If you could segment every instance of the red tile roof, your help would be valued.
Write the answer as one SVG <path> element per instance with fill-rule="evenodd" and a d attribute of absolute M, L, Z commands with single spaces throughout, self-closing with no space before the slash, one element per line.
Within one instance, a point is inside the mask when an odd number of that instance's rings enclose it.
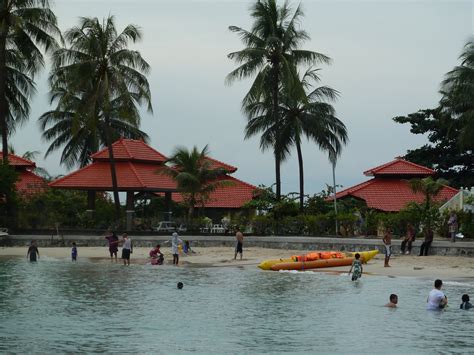
<path fill-rule="evenodd" d="M 161 167 L 160 164 L 154 164 L 134 162 L 122 162 L 116 162 L 117 179 L 120 191 L 163 191 L 176 190 L 176 184 L 174 180 L 167 175 L 158 173 Z M 104 161 L 96 161 L 91 164 L 68 175 L 54 181 L 49 184 L 50 187 L 57 188 L 87 190 L 99 190 L 108 191 L 112 190 L 112 182 L 109 163 Z"/>
<path fill-rule="evenodd" d="M 233 172 L 237 171 L 237 167 L 227 164 L 215 159 L 208 157 L 205 159 L 211 163 L 210 168 L 210 169 L 214 169 L 221 168 L 226 170 L 230 173 L 235 173 Z"/>
<path fill-rule="evenodd" d="M 41 177 L 28 170 L 24 170 L 20 172 L 19 180 L 16 183 L 16 188 L 20 195 L 27 196 L 35 194 L 44 192 L 47 188 L 47 184 L 45 180 Z"/>
<path fill-rule="evenodd" d="M 151 162 L 163 162 L 167 160 L 165 156 L 142 141 L 138 140 L 126 139 L 122 138 L 112 144 L 114 154 L 114 158 L 118 161 L 128 161 Z M 108 160 L 109 158 L 108 148 L 107 147 L 103 149 L 91 155 L 91 156 L 94 161 L 99 160 Z"/>
<path fill-rule="evenodd" d="M 419 193 L 415 194 L 412 190 L 407 180 L 393 178 L 375 178 L 341 191 L 336 194 L 336 198 L 342 198 L 347 196 L 351 196 L 362 199 L 366 202 L 368 207 L 389 212 L 395 212 L 405 207 L 408 203 L 413 201 L 419 203 L 424 202 L 424 196 Z M 440 202 L 446 201 L 456 194 L 458 190 L 448 186 L 444 186 L 440 193 L 433 200 Z"/>
<path fill-rule="evenodd" d="M 435 174 L 435 171 L 426 167 L 410 162 L 401 158 L 396 158 L 395 160 L 368 170 L 363 173 L 367 176 L 388 175 L 413 175 L 413 177 L 417 177 L 433 175 Z"/>
<path fill-rule="evenodd" d="M 219 179 L 219 180 L 228 181 L 230 182 L 229 186 L 218 187 L 214 192 L 209 195 L 209 200 L 205 205 L 206 208 L 241 208 L 246 203 L 252 200 L 254 192 L 257 188 L 252 185 L 230 176 L 226 176 Z M 172 193 L 172 200 L 179 203 L 183 201 L 183 196 L 179 193 Z M 201 207 L 199 204 L 195 207 Z M 157 194 L 161 196 L 163 194 Z"/>
<path fill-rule="evenodd" d="M 31 161 L 18 156 L 10 153 L 9 154 L 8 156 L 9 164 L 16 167 L 29 167 L 33 168 L 37 166 L 36 165 L 35 163 Z M 2 153 L 0 150 L 0 158 L 2 154 Z"/>

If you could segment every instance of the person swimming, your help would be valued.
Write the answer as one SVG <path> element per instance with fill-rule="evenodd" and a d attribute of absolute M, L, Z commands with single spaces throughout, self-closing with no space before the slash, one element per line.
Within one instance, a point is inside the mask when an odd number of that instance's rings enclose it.
<path fill-rule="evenodd" d="M 471 308 L 473 308 L 473 306 L 470 302 L 469 303 L 470 299 L 468 294 L 463 294 L 462 297 L 462 304 L 460 305 L 460 309 L 467 310 Z"/>

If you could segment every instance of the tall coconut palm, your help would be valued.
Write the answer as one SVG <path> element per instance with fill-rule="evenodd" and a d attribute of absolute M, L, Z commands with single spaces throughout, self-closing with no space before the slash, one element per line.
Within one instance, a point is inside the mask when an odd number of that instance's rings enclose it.
<path fill-rule="evenodd" d="M 15 129 L 15 124 L 28 118 L 29 112 L 29 106 L 28 101 L 34 92 L 34 86 L 33 82 L 34 76 L 44 65 L 44 60 L 40 48 L 49 51 L 55 49 L 57 45 L 56 38 L 60 37 L 60 32 L 57 26 L 56 15 L 51 11 L 48 0 L 0 0 L 0 121 L 2 140 L 2 155 L 4 161 L 8 161 L 8 135 Z"/>
<path fill-rule="evenodd" d="M 459 137 L 459 141 L 461 148 L 468 150 L 474 150 L 474 41 L 471 39 L 465 46 L 463 52 L 460 57 L 462 63 L 446 74 L 445 80 L 443 81 L 441 93 L 443 94 L 441 101 L 441 107 L 463 122 L 463 128 Z"/>
<path fill-rule="evenodd" d="M 137 106 L 144 104 L 151 113 L 152 111 L 150 88 L 146 76 L 150 68 L 139 52 L 128 49 L 129 44 L 141 40 L 141 31 L 134 25 L 128 25 L 121 33 L 117 32 L 113 15 L 101 22 L 96 18 L 81 18 L 79 26 L 70 29 L 64 34 L 69 47 L 59 49 L 54 54 L 53 68 L 50 78 L 50 84 L 52 91 L 52 99 L 58 101 L 58 106 L 54 113 L 48 113 L 44 120 L 54 120 L 55 115 L 65 118 L 65 122 L 58 122 L 58 130 L 46 131 L 46 138 L 50 136 L 56 138 L 51 148 L 55 148 L 66 143 L 66 151 L 63 156 L 79 157 L 84 154 L 83 146 L 97 147 L 97 133 L 87 135 L 87 131 L 100 130 L 103 134 L 103 141 L 108 148 L 117 222 L 120 216 L 120 204 L 112 145 L 114 134 L 121 133 L 117 126 L 139 128 L 140 118 Z M 70 130 L 70 139 L 64 136 L 69 124 Z"/>
<path fill-rule="evenodd" d="M 212 168 L 210 161 L 207 159 L 209 152 L 207 144 L 200 152 L 196 146 L 191 151 L 184 147 L 177 147 L 170 158 L 166 161 L 171 165 L 165 167 L 161 172 L 170 176 L 177 182 L 178 191 L 182 194 L 184 201 L 188 208 L 188 218 L 191 219 L 194 214 L 194 210 L 195 206 L 199 205 L 203 206 L 208 201 L 209 195 L 219 187 L 228 185 L 228 182 L 218 179 L 229 172 L 222 168 Z"/>
<path fill-rule="evenodd" d="M 242 106 L 246 107 L 249 103 L 261 101 L 263 97 L 268 97 L 271 103 L 271 116 L 274 121 L 275 137 L 279 137 L 279 132 L 281 128 L 281 119 L 278 108 L 280 102 L 279 93 L 282 86 L 298 84 L 296 69 L 298 64 L 330 63 L 330 58 L 320 53 L 300 49 L 301 43 L 310 38 L 304 30 L 299 29 L 299 23 L 304 14 L 299 5 L 294 12 L 286 1 L 281 7 L 277 5 L 276 0 L 261 0 L 250 7 L 251 16 L 254 21 L 250 31 L 236 26 L 230 26 L 229 30 L 238 34 L 246 47 L 242 50 L 231 53 L 227 56 L 240 66 L 227 75 L 226 81 L 230 84 L 236 80 L 255 76 L 255 79 L 249 91 L 243 99 Z M 276 194 L 277 200 L 281 199 L 281 188 L 280 165 L 284 155 L 284 149 L 277 138 L 273 143 L 275 160 Z"/>
<path fill-rule="evenodd" d="M 280 109 L 282 113 L 283 121 L 281 133 L 282 135 L 281 140 L 283 145 L 296 146 L 299 169 L 300 201 L 300 211 L 303 212 L 304 202 L 304 177 L 303 158 L 301 146 L 302 140 L 304 136 L 309 140 L 313 141 L 320 149 L 328 154 L 330 160 L 333 164 L 342 151 L 342 147 L 347 141 L 347 130 L 343 122 L 336 117 L 334 109 L 330 102 L 335 101 L 339 94 L 338 91 L 326 86 L 322 86 L 313 89 L 308 94 L 300 95 L 300 90 L 295 90 L 290 87 L 283 92 Z M 312 89 L 312 82 L 319 82 L 318 70 L 310 68 L 306 71 L 301 80 L 302 86 L 306 89 Z"/>

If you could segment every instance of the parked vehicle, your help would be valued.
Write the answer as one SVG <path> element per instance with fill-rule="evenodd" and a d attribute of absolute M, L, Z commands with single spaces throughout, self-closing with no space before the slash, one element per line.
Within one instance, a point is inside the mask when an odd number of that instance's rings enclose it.
<path fill-rule="evenodd" d="M 154 227 L 153 229 L 158 232 L 173 232 L 177 230 L 178 228 L 177 224 L 175 222 L 167 221 L 163 221 L 159 222 L 158 226 Z"/>
<path fill-rule="evenodd" d="M 167 221 L 162 221 L 160 222 L 159 222 L 158 226 L 154 227 L 153 230 L 159 232 L 176 232 L 174 231 L 181 232 L 185 232 L 187 231 L 187 227 L 184 223 L 179 225 L 175 222 Z"/>

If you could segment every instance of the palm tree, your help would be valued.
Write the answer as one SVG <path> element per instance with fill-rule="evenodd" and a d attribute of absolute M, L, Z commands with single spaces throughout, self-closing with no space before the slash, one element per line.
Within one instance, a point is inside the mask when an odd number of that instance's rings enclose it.
<path fill-rule="evenodd" d="M 312 88 L 312 81 L 319 82 L 318 70 L 310 68 L 306 71 L 297 87 L 293 86 L 284 87 L 280 94 L 281 102 L 279 106 L 279 110 L 281 117 L 280 132 L 278 133 L 271 115 L 271 102 L 267 100 L 248 104 L 244 109 L 249 119 L 246 129 L 246 138 L 262 132 L 261 148 L 266 148 L 279 139 L 284 157 L 286 158 L 292 146 L 296 146 L 299 168 L 299 181 L 300 189 L 299 193 L 300 211 L 304 209 L 304 177 L 303 158 L 301 146 L 303 136 L 315 142 L 321 150 L 328 152 L 330 161 L 334 164 L 342 149 L 342 145 L 347 142 L 347 131 L 345 126 L 335 115 L 335 111 L 332 105 L 327 102 L 335 100 L 339 94 L 336 90 L 326 86 L 319 87 L 301 96 L 298 87 L 302 86 L 305 90 Z M 280 138 L 276 138 L 279 133 Z"/>
<path fill-rule="evenodd" d="M 146 76 L 150 69 L 149 64 L 144 60 L 139 52 L 128 49 L 129 43 L 134 43 L 141 39 L 141 31 L 134 25 L 128 25 L 121 33 L 117 32 L 113 15 L 101 22 L 96 18 L 81 18 L 79 26 L 71 28 L 66 32 L 65 38 L 71 47 L 58 49 L 53 55 L 53 69 L 49 79 L 52 92 L 52 100 L 59 101 L 56 110 L 43 116 L 44 124 L 57 120 L 57 124 L 44 134 L 47 139 L 55 139 L 48 152 L 66 143 L 63 161 L 67 163 L 69 158 L 84 162 L 84 156 L 89 148 L 95 149 L 99 146 L 98 136 L 108 148 L 115 205 L 116 221 L 120 219 L 120 205 L 112 144 L 115 136 L 134 127 L 133 135 L 144 135 L 138 129 L 140 118 L 137 106 L 145 104 L 149 112 L 152 112 L 150 88 Z"/>
<path fill-rule="evenodd" d="M 431 228 L 432 215 L 431 211 L 433 198 L 437 196 L 443 188 L 448 182 L 443 179 L 439 179 L 435 180 L 431 177 L 428 177 L 420 179 L 412 179 L 408 181 L 413 192 L 420 193 L 424 195 L 424 207 L 422 213 L 427 223 L 428 228 Z"/>
<path fill-rule="evenodd" d="M 184 201 L 188 208 L 188 218 L 191 219 L 194 214 L 194 208 L 198 205 L 204 206 L 209 199 L 209 195 L 219 187 L 226 186 L 230 183 L 218 179 L 229 172 L 222 168 L 211 168 L 211 162 L 207 159 L 209 152 L 207 144 L 200 152 L 196 146 L 190 151 L 184 147 L 177 147 L 170 158 L 166 161 L 171 165 L 164 168 L 160 173 L 166 174 L 172 177 L 177 183 L 178 191 L 182 194 Z"/>
<path fill-rule="evenodd" d="M 52 141 L 48 149 L 45 154 L 46 157 L 56 150 L 64 146 L 61 156 L 61 163 L 68 168 L 72 168 L 77 165 L 81 167 L 88 165 L 91 161 L 91 154 L 100 150 L 103 146 L 107 146 L 106 131 L 107 127 L 103 118 L 97 115 L 84 115 L 78 107 L 81 108 L 80 98 L 73 97 L 78 100 L 77 105 L 72 105 L 70 110 L 66 110 L 62 107 L 66 98 L 61 95 L 57 98 L 59 102 L 55 110 L 49 111 L 43 114 L 39 119 L 41 127 L 43 131 L 43 138 L 48 141 Z M 128 122 L 127 118 L 120 115 L 114 115 L 109 119 L 112 139 L 111 143 L 122 137 L 133 139 L 141 140 L 148 142 L 149 136 L 138 128 L 134 123 Z M 74 130 L 70 128 L 74 126 Z"/>
<path fill-rule="evenodd" d="M 459 141 L 461 148 L 468 150 L 474 149 L 474 58 L 474 41 L 471 39 L 465 46 L 463 52 L 460 57 L 462 63 L 446 74 L 445 80 L 442 83 L 442 88 L 441 92 L 443 96 L 441 100 L 441 107 L 449 113 L 463 122 L 461 133 L 459 137 Z"/>
<path fill-rule="evenodd" d="M 231 53 L 227 56 L 240 66 L 227 75 L 226 81 L 230 84 L 236 80 L 255 76 L 255 79 L 249 91 L 243 99 L 242 106 L 246 107 L 249 103 L 262 101 L 264 97 L 270 101 L 271 107 L 271 117 L 274 122 L 274 140 L 271 144 L 274 148 L 276 184 L 276 195 L 278 201 L 281 197 L 281 188 L 280 165 L 285 156 L 284 148 L 278 139 L 281 128 L 281 117 L 279 116 L 280 92 L 282 86 L 298 84 L 296 69 L 297 65 L 302 64 L 312 65 L 318 63 L 330 63 L 330 58 L 320 53 L 299 49 L 302 42 L 310 38 L 304 30 L 299 29 L 299 23 L 304 14 L 299 5 L 293 13 L 287 1 L 281 6 L 277 5 L 276 0 L 262 0 L 255 3 L 250 9 L 251 15 L 254 20 L 251 31 L 235 26 L 230 26 L 229 30 L 238 34 L 246 47 L 239 51 Z"/>
<path fill-rule="evenodd" d="M 34 92 L 34 76 L 44 65 L 44 59 L 39 47 L 47 51 L 55 49 L 57 45 L 55 37 L 60 37 L 60 31 L 57 26 L 56 15 L 51 11 L 48 0 L 1 0 L 0 5 L 0 121 L 2 140 L 2 157 L 4 161 L 8 162 L 8 135 L 15 129 L 15 124 L 27 119 L 29 115 L 29 99 Z"/>

